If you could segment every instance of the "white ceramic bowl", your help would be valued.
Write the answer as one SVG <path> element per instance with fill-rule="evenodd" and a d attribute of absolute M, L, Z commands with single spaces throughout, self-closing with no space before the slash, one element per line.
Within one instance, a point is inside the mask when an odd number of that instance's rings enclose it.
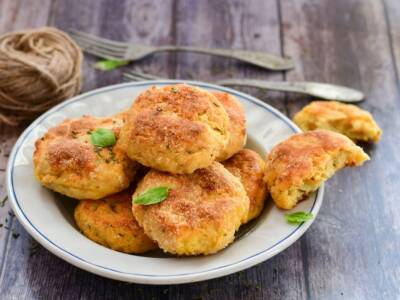
<path fill-rule="evenodd" d="M 50 128 L 67 118 L 79 117 L 84 114 L 90 114 L 101 117 L 111 115 L 129 107 L 138 94 L 153 85 L 160 86 L 177 83 L 182 81 L 163 80 L 120 84 L 98 89 L 73 98 L 58 105 L 41 116 L 26 129 L 16 143 L 10 156 L 7 172 L 7 185 L 10 202 L 18 219 L 28 232 L 41 244 L 51 252 L 79 268 L 107 277 L 124 281 L 151 284 L 174 284 L 199 281 L 223 276 L 248 268 L 264 261 L 279 253 L 296 241 L 311 225 L 312 220 L 297 226 L 288 224 L 285 220 L 283 211 L 269 203 L 261 216 L 241 230 L 236 241 L 228 247 L 215 255 L 179 258 L 165 255 L 151 254 L 144 256 L 130 255 L 113 251 L 89 240 L 78 231 L 73 219 L 73 208 L 76 202 L 45 189 L 34 179 L 32 158 L 35 140 L 39 138 Z M 229 92 L 238 98 L 245 107 L 248 124 L 248 147 L 257 151 L 264 157 L 267 151 L 276 144 L 299 130 L 292 122 L 275 109 L 251 96 L 226 88 L 200 82 L 186 81 L 184 82 L 207 89 Z M 310 211 L 316 217 L 323 198 L 323 186 L 318 191 L 297 206 L 295 211 Z"/>

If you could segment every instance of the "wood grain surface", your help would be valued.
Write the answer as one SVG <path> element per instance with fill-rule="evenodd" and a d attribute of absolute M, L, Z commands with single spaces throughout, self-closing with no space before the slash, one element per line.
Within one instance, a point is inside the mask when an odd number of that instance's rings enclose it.
<path fill-rule="evenodd" d="M 236 48 L 264 51 L 295 58 L 295 70 L 286 73 L 266 71 L 230 60 L 197 54 L 163 53 L 111 72 L 103 72 L 92 69 L 95 58 L 86 55 L 84 66 L 84 91 L 121 82 L 123 70 L 132 68 L 164 77 L 211 81 L 228 77 L 276 80 L 312 80 L 346 85 L 363 90 L 368 99 L 360 105 L 372 112 L 384 131 L 383 140 L 377 145 L 362 145 L 373 159 L 363 167 L 341 172 L 327 183 L 326 195 L 318 218 L 304 236 L 285 251 L 266 262 L 242 272 L 214 280 L 192 284 L 163 286 L 149 286 L 123 283 L 99 277 L 79 269 L 63 261 L 35 243 L 14 217 L 7 202 L 0 206 L 0 299 L 255 299 L 400 299 L 400 293 L 400 185 L 400 134 L 400 81 L 400 2 L 396 0 L 231 0 L 209 1 L 183 0 L 84 0 L 0 0 L 0 34 L 14 30 L 49 25 L 65 30 L 73 28 L 114 39 L 155 45 L 168 44 Z M 247 92 L 276 107 L 290 117 L 312 99 L 294 94 L 275 93 L 242 88 Z M 5 195 L 4 176 L 9 153 L 18 136 L 24 128 L 0 125 L 0 201 Z"/>

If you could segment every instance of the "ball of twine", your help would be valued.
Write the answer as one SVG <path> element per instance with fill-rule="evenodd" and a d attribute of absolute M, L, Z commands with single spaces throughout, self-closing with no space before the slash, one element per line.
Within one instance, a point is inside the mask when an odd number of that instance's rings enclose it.
<path fill-rule="evenodd" d="M 75 42 L 66 34 L 59 30 L 49 27 L 9 33 L 0 37 L 0 123 L 15 125 L 32 120 L 49 108 L 62 101 L 77 94 L 81 86 L 81 72 L 82 52 Z"/>

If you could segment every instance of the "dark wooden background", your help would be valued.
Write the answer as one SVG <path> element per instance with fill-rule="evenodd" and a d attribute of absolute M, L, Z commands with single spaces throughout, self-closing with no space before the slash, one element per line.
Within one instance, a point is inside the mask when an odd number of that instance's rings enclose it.
<path fill-rule="evenodd" d="M 266 262 L 245 271 L 218 279 L 192 284 L 164 286 L 149 286 L 124 283 L 102 278 L 73 267 L 36 244 L 13 216 L 7 202 L 0 210 L 0 292 L 0 299 L 79 299 L 122 298 L 143 299 L 400 299 L 400 291 L 400 109 L 399 73 L 400 63 L 400 0 L 245 0 L 241 1 L 127 0 L 0 0 L 0 34 L 19 29 L 49 25 L 64 29 L 73 28 L 119 40 L 158 45 L 171 44 L 237 48 L 265 51 L 294 57 L 296 69 L 287 73 L 272 73 L 225 59 L 193 54 L 159 54 L 133 65 L 136 69 L 166 77 L 211 81 L 216 78 L 247 77 L 275 80 L 314 80 L 346 85 L 363 90 L 369 98 L 361 106 L 372 112 L 384 130 L 383 140 L 377 146 L 364 146 L 373 159 L 362 168 L 343 171 L 327 183 L 325 200 L 316 221 L 302 238 L 284 252 Z M 311 99 L 278 93 L 267 93 L 252 89 L 242 89 L 291 116 Z M 84 67 L 84 91 L 121 82 L 121 70 L 110 72 L 95 71 L 92 67 L 95 58 L 86 56 Z M 0 197 L 5 195 L 4 174 L 9 153 L 16 139 L 24 128 L 0 126 Z"/>

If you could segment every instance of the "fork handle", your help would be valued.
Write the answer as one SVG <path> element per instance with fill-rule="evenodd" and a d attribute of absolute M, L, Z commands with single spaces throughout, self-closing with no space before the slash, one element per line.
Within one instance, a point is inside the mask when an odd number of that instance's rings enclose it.
<path fill-rule="evenodd" d="M 243 86 L 254 87 L 264 89 L 279 91 L 294 92 L 303 93 L 307 93 L 307 84 L 304 82 L 295 82 L 273 81 L 269 81 L 253 79 L 227 79 L 223 80 L 220 80 L 216 83 L 220 85 L 231 86 Z"/>
<path fill-rule="evenodd" d="M 288 70 L 294 68 L 293 62 L 291 58 L 281 57 L 274 55 L 262 52 L 251 51 L 232 49 L 215 49 L 195 47 L 185 46 L 163 46 L 154 50 L 154 52 L 169 51 L 182 51 L 198 53 L 219 56 L 223 57 L 232 58 L 264 68 L 272 70 Z"/>
<path fill-rule="evenodd" d="M 305 94 L 328 100 L 336 100 L 344 102 L 359 102 L 363 100 L 365 96 L 362 92 L 354 89 L 342 86 L 331 84 L 315 82 L 291 82 L 269 81 L 253 79 L 227 79 L 215 82 L 220 85 L 231 86 L 247 86 L 270 90 L 293 92 Z"/>

